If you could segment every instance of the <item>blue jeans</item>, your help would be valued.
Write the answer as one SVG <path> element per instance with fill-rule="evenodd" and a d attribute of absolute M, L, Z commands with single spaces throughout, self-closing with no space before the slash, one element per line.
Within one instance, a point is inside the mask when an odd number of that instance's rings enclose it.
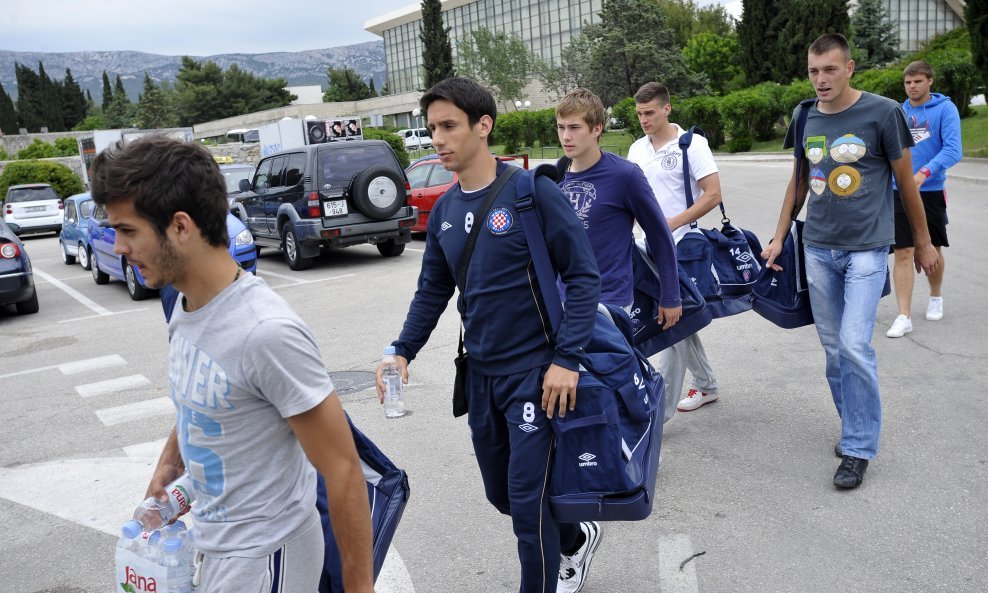
<path fill-rule="evenodd" d="M 831 250 L 806 245 L 805 250 L 805 265 L 815 325 L 826 355 L 826 375 L 835 405 L 842 421 L 841 449 L 844 454 L 864 459 L 874 459 L 878 452 L 881 421 L 881 405 L 875 353 L 870 343 L 888 266 L 888 248 L 854 251 Z"/>

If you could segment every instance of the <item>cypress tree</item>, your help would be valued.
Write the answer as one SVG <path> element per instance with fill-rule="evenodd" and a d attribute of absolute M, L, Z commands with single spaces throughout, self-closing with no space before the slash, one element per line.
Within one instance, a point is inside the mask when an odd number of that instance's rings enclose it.
<path fill-rule="evenodd" d="M 30 132 L 38 132 L 43 124 L 44 106 L 40 80 L 36 72 L 25 66 L 15 63 L 15 74 L 17 82 L 18 92 L 16 107 L 18 118 L 18 127 L 26 129 Z"/>
<path fill-rule="evenodd" d="M 368 82 L 368 86 L 372 97 L 376 97 L 379 95 L 378 94 L 375 88 L 375 83 L 373 78 L 370 78 Z"/>
<path fill-rule="evenodd" d="M 47 74 L 43 66 L 43 63 L 39 62 L 39 67 L 38 74 L 40 82 L 42 97 L 42 101 L 43 125 L 47 127 L 49 132 L 59 132 L 65 130 L 62 111 L 62 86 L 60 82 L 56 80 L 52 80 Z"/>
<path fill-rule="evenodd" d="M 777 59 L 775 41 L 779 36 L 779 28 L 785 22 L 778 18 L 782 2 L 778 0 L 742 0 L 742 16 L 737 25 L 738 40 L 740 45 L 740 64 L 746 75 L 746 82 L 751 85 L 766 81 L 773 80 L 774 65 Z"/>
<path fill-rule="evenodd" d="M 102 72 L 102 99 L 101 106 L 104 113 L 110 106 L 113 99 L 113 93 L 109 78 L 105 70 Z"/>
<path fill-rule="evenodd" d="M 61 100 L 64 129 L 70 130 L 83 120 L 86 116 L 88 108 L 86 95 L 83 92 L 79 84 L 75 81 L 70 69 L 66 69 L 65 76 L 62 85 L 62 95 Z"/>
<path fill-rule="evenodd" d="M 451 43 L 449 37 L 450 27 L 444 27 L 441 4 L 440 0 L 422 0 L 421 6 L 422 20 L 422 29 L 420 35 L 423 47 L 422 62 L 423 80 L 426 90 L 442 80 L 455 76 L 455 69 L 453 65 Z"/>
<path fill-rule="evenodd" d="M 988 86 L 988 0 L 968 0 L 965 9 L 965 16 L 970 37 L 972 53 L 972 61 L 981 73 L 985 85 Z"/>
<path fill-rule="evenodd" d="M 16 134 L 18 131 L 17 114 L 12 100 L 0 83 L 0 132 L 7 134 Z"/>

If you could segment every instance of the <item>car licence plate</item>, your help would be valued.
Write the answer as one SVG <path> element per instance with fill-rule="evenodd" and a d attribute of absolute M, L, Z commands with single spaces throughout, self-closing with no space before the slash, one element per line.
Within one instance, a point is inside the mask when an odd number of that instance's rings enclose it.
<path fill-rule="evenodd" d="M 39 212 L 44 211 L 48 208 L 45 206 L 35 206 L 31 207 L 27 207 L 25 208 L 25 212 Z"/>
<path fill-rule="evenodd" d="M 347 205 L 345 200 L 332 200 L 324 202 L 324 216 L 329 217 L 346 215 L 348 212 Z"/>

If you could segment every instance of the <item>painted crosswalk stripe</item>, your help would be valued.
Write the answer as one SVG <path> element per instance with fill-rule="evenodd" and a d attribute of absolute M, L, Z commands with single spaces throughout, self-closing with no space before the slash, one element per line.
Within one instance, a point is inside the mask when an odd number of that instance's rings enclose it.
<path fill-rule="evenodd" d="M 90 359 L 75 361 L 61 364 L 57 367 L 62 374 L 68 375 L 91 371 L 99 369 L 121 366 L 125 366 L 127 363 L 120 355 L 114 354 L 113 355 L 103 356 Z"/>
<path fill-rule="evenodd" d="M 168 414 L 174 414 L 175 409 L 170 399 L 165 397 L 148 400 L 94 411 L 96 415 L 105 426 L 111 426 L 135 420 Z"/>
<path fill-rule="evenodd" d="M 141 443 L 124 447 L 123 450 L 127 457 L 134 460 L 151 459 L 157 459 L 164 448 L 167 439 L 163 438 L 158 440 Z"/>
<path fill-rule="evenodd" d="M 89 397 L 143 387 L 151 384 L 151 381 L 143 375 L 137 374 L 91 383 L 76 386 L 75 389 L 78 394 L 83 397 Z"/>

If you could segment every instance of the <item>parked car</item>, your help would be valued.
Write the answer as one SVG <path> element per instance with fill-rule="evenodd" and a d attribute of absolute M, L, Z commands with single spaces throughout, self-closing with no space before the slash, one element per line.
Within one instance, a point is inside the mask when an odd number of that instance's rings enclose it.
<path fill-rule="evenodd" d="M 412 232 L 426 232 L 428 217 L 436 202 L 452 185 L 458 181 L 458 174 L 443 168 L 437 155 L 431 155 L 414 160 L 405 171 L 411 188 L 409 204 L 418 208 L 418 216 L 416 224 L 412 228 Z M 528 155 L 511 156 L 498 156 L 497 158 L 511 165 L 528 169 Z"/>
<path fill-rule="evenodd" d="M 26 233 L 60 231 L 63 223 L 63 202 L 51 185 L 41 183 L 14 185 L 8 188 L 3 207 L 4 213 L 4 222 L 15 225 L 18 235 Z"/>
<path fill-rule="evenodd" d="M 89 240 L 88 224 L 94 204 L 90 194 L 86 192 L 70 196 L 64 200 L 64 219 L 59 236 L 59 247 L 63 263 L 67 265 L 74 264 L 78 260 L 83 269 L 90 270 L 89 257 L 88 258 Z"/>
<path fill-rule="evenodd" d="M 417 220 L 417 210 L 408 204 L 408 184 L 396 154 L 385 141 L 367 140 L 318 144 L 280 151 L 260 161 L 251 182 L 241 181 L 243 193 L 235 197 L 236 211 L 251 231 L 258 246 L 280 248 L 291 270 L 299 270 L 310 267 L 322 248 L 338 248 L 360 244 L 374 244 L 384 257 L 399 256 L 410 239 L 410 228 Z"/>
<path fill-rule="evenodd" d="M 220 164 L 219 168 L 225 179 L 227 189 L 228 197 L 231 207 L 233 206 L 233 199 L 243 191 L 240 188 L 240 181 L 245 180 L 250 181 L 253 175 L 254 167 L 248 164 L 234 163 L 229 164 Z"/>
<path fill-rule="evenodd" d="M 134 266 L 128 264 L 125 256 L 114 253 L 116 230 L 109 226 L 108 216 L 104 206 L 96 206 L 92 211 L 88 227 L 90 243 L 88 255 L 95 284 L 107 284 L 111 277 L 126 283 L 128 293 L 133 300 L 142 300 L 155 295 L 157 291 L 148 287 L 139 270 Z M 252 273 L 256 273 L 256 252 L 253 238 L 242 222 L 229 212 L 226 221 L 230 242 L 229 249 L 234 258 L 242 268 Z"/>
<path fill-rule="evenodd" d="M 33 272 L 30 259 L 24 247 L 17 234 L 20 230 L 16 224 L 8 224 L 0 220 L 0 306 L 14 304 L 18 314 L 31 314 L 39 312 L 39 303 L 33 277 Z"/>
<path fill-rule="evenodd" d="M 432 138 L 427 128 L 416 128 L 414 129 L 405 129 L 399 130 L 395 133 L 402 138 L 406 149 L 432 148 Z"/>

